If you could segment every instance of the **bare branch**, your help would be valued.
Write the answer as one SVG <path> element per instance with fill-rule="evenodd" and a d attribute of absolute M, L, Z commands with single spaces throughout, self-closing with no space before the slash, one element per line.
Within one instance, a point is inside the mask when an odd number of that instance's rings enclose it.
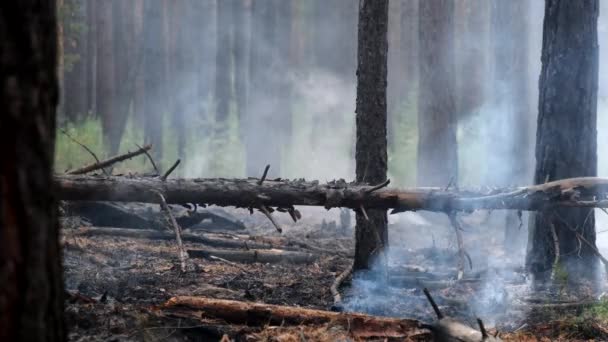
<path fill-rule="evenodd" d="M 161 179 L 164 183 L 168 177 L 175 169 L 180 163 L 181 161 L 182 160 L 178 159 L 176 161 L 169 169 L 161 178 Z"/>
<path fill-rule="evenodd" d="M 68 175 L 78 175 L 83 174 L 108 167 L 114 164 L 134 157 L 143 154 L 151 148 L 151 145 L 147 145 L 133 152 L 130 152 L 107 159 L 72 171 L 67 172 Z"/>

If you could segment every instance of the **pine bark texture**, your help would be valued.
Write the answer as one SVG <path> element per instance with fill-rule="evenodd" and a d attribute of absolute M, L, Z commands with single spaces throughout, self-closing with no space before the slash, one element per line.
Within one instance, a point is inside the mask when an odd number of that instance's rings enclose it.
<path fill-rule="evenodd" d="M 356 118 L 356 181 L 361 183 L 376 184 L 386 181 L 387 165 L 387 64 L 388 44 L 387 40 L 388 20 L 388 0 L 361 0 L 359 8 L 357 83 Z M 371 267 L 373 253 L 378 251 L 387 246 L 388 239 L 386 211 L 381 210 L 367 210 L 368 219 L 359 211 L 356 217 L 356 240 L 354 270 Z"/>
<path fill-rule="evenodd" d="M 455 97 L 454 36 L 454 0 L 426 0 L 419 2 L 419 70 L 418 113 L 418 142 L 417 185 L 422 186 L 447 186 L 452 179 L 454 184 L 458 179 L 458 163 L 456 133 L 457 125 Z"/>
<path fill-rule="evenodd" d="M 52 171 L 54 154 L 56 107 L 58 103 L 56 1 L 21 0 L 0 2 L 0 83 L 0 106 L 4 109 L 0 119 L 0 139 L 3 159 L 0 168 L 0 341 L 63 341 L 67 338 L 63 320 L 63 287 L 56 200 L 52 188 Z"/>
<path fill-rule="evenodd" d="M 598 79 L 598 47 L 597 24 L 599 9 L 598 0 L 571 1 L 563 0 L 546 0 L 543 32 L 542 65 L 539 88 L 539 108 L 537 132 L 535 183 L 540 184 L 554 180 L 577 176 L 595 176 L 597 172 L 597 145 L 596 122 Z M 569 279 L 574 280 L 594 274 L 597 261 L 596 254 L 585 244 L 580 245 L 576 233 L 580 234 L 591 243 L 595 244 L 595 222 L 593 210 L 581 208 L 555 211 L 548 211 L 537 213 L 530 231 L 527 265 L 536 279 L 544 279 L 552 267 L 555 254 L 551 231 L 554 225 L 559 241 L 560 263 L 568 273 Z"/>

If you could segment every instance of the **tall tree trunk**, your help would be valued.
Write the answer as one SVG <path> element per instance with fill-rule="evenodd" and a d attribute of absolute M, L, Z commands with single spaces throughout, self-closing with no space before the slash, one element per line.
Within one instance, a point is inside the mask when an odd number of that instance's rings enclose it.
<path fill-rule="evenodd" d="M 389 3 L 390 8 L 389 13 L 388 40 L 391 47 L 388 53 L 388 71 L 387 105 L 388 124 L 387 129 L 389 151 L 393 152 L 396 146 L 394 137 L 397 121 L 397 117 L 400 115 L 401 105 L 405 97 L 405 70 L 406 62 L 402 54 L 406 50 L 401 47 L 402 42 L 401 35 L 404 31 L 401 29 L 402 19 L 402 0 L 396 0 Z"/>
<path fill-rule="evenodd" d="M 57 214 L 57 202 L 54 196 L 52 178 L 54 154 L 56 109 L 58 101 L 56 3 L 52 0 L 43 1 L 22 0 L 0 2 L 0 47 L 3 55 L 0 61 L 0 104 L 4 111 L 0 118 L 0 137 L 3 161 L 0 165 L 0 269 L 0 341 L 63 341 L 67 339 L 63 318 L 63 285 Z"/>
<path fill-rule="evenodd" d="M 109 149 L 107 154 L 111 155 L 114 150 L 114 144 L 110 133 L 113 129 L 117 119 L 116 110 L 115 72 L 114 57 L 114 52 L 113 2 L 111 1 L 95 1 L 97 16 L 97 94 L 96 93 L 98 113 L 101 120 L 103 136 L 104 146 Z"/>
<path fill-rule="evenodd" d="M 144 6 L 144 0 L 132 0 L 133 4 L 134 32 L 135 39 L 134 44 L 134 48 L 137 52 L 135 54 L 136 58 L 135 63 L 133 68 L 135 73 L 134 81 L 133 108 L 134 121 L 141 127 L 142 125 L 145 129 L 145 84 L 144 79 L 145 75 L 144 66 L 145 47 L 144 36 L 144 17 L 145 13 Z"/>
<path fill-rule="evenodd" d="M 153 154 L 159 162 L 162 160 L 163 149 L 162 140 L 162 133 L 163 113 L 166 109 L 165 104 L 166 95 L 163 91 L 164 79 L 164 70 L 165 66 L 163 52 L 165 48 L 164 32 L 163 27 L 163 2 L 149 0 L 144 2 L 144 10 L 143 39 L 145 51 L 143 58 L 144 103 L 144 113 L 145 117 L 144 126 L 144 137 L 145 143 L 153 144 Z"/>
<path fill-rule="evenodd" d="M 569 177 L 597 175 L 597 147 L 596 122 L 598 79 L 598 38 L 597 34 L 598 0 L 571 1 L 565 0 L 546 0 L 543 32 L 542 65 L 539 87 L 539 110 L 537 131 L 535 183 L 539 184 Z M 554 263 L 555 253 L 552 231 L 556 232 L 559 243 L 559 264 L 566 270 L 571 281 L 592 276 L 596 271 L 597 258 L 592 249 L 584 243 L 579 242 L 578 234 L 595 245 L 595 223 L 593 209 L 577 208 L 537 213 L 531 226 L 527 259 L 527 265 L 536 280 L 545 280 Z"/>
<path fill-rule="evenodd" d="M 454 0 L 426 0 L 419 3 L 419 70 L 420 68 L 418 99 L 418 149 L 417 180 L 418 186 L 447 186 L 451 180 L 455 183 L 458 179 L 458 164 L 456 135 L 457 123 L 455 112 L 454 61 Z"/>
<path fill-rule="evenodd" d="M 387 165 L 387 108 L 386 99 L 387 77 L 387 62 L 388 44 L 387 40 L 388 20 L 388 0 L 360 0 L 359 11 L 358 38 L 357 90 L 356 111 L 356 180 L 361 183 L 376 184 L 386 181 Z M 356 216 L 356 239 L 354 269 L 363 269 L 371 266 L 373 253 L 387 247 L 388 237 L 386 211 L 378 210 L 367 210 L 368 221 L 362 212 L 358 212 Z"/>

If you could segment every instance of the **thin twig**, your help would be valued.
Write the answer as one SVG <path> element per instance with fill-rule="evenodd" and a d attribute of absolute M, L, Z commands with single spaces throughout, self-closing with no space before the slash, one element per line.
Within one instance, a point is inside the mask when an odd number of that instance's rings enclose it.
<path fill-rule="evenodd" d="M 67 174 L 72 175 L 84 174 L 90 172 L 110 166 L 114 164 L 134 157 L 144 153 L 151 148 L 151 145 L 147 145 L 133 152 L 130 152 L 107 159 L 72 171 L 67 172 Z"/>
<path fill-rule="evenodd" d="M 95 153 L 85 145 L 81 143 L 69 134 L 65 130 L 60 128 L 60 131 L 67 137 L 72 141 L 80 146 L 84 149 L 95 159 L 96 163 L 100 163 L 100 161 Z M 104 168 L 101 169 L 107 177 L 110 175 Z"/>
<path fill-rule="evenodd" d="M 169 169 L 161 178 L 162 181 L 166 181 L 166 180 L 170 174 L 174 171 L 176 167 L 180 164 L 181 160 L 179 159 L 176 160 L 176 161 Z"/>
<path fill-rule="evenodd" d="M 209 258 L 211 259 L 220 261 L 237 268 L 246 273 L 250 273 L 250 271 L 238 264 L 220 257 L 214 256 L 215 255 L 210 255 Z"/>
<path fill-rule="evenodd" d="M 465 256 L 464 244 L 461 232 L 461 228 L 460 224 L 457 219 L 455 212 L 450 212 L 448 216 L 456 234 L 458 247 L 459 256 L 458 269 L 457 279 L 460 280 L 462 279 L 464 274 Z"/>
<path fill-rule="evenodd" d="M 353 270 L 353 265 L 351 265 L 346 269 L 339 275 L 338 276 L 332 284 L 330 288 L 330 290 L 333 296 L 334 302 L 334 306 L 338 306 L 342 304 L 342 299 L 341 295 L 339 291 L 340 287 L 344 281 L 346 279 L 352 274 Z"/>
<path fill-rule="evenodd" d="M 258 181 L 258 185 L 262 185 L 266 178 L 270 167 L 270 164 L 267 164 L 264 170 L 262 177 Z"/>
<path fill-rule="evenodd" d="M 147 150 L 144 152 L 146 156 L 147 156 L 153 167 L 156 172 L 156 175 L 160 175 L 160 172 L 158 168 L 151 155 L 149 154 Z M 142 147 L 136 143 L 134 144 L 140 149 L 142 149 Z"/>
<path fill-rule="evenodd" d="M 383 188 L 389 185 L 390 183 L 390 179 L 387 179 L 387 180 L 379 184 L 374 186 L 369 189 L 365 190 L 365 194 L 369 194 L 375 191 Z"/>
<path fill-rule="evenodd" d="M 173 227 L 175 233 L 178 246 L 178 251 L 180 262 L 181 269 L 182 273 L 186 273 L 186 258 L 188 257 L 183 245 L 181 235 L 181 228 L 175 219 L 162 193 L 158 192 L 157 193 L 160 199 L 160 203 L 161 207 L 165 212 L 169 218 L 170 223 Z"/>
<path fill-rule="evenodd" d="M 274 219 L 268 209 L 265 205 L 261 204 L 259 207 L 260 211 L 269 219 L 279 233 L 282 233 L 283 230 L 282 229 L 279 225 Z"/>

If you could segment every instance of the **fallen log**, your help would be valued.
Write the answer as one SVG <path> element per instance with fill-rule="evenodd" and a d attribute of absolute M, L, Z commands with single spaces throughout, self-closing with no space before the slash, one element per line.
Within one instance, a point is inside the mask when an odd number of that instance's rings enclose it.
<path fill-rule="evenodd" d="M 55 182 L 60 200 L 86 200 L 159 203 L 157 192 L 161 192 L 169 204 L 194 203 L 204 205 L 232 206 L 247 208 L 256 208 L 261 204 L 269 207 L 290 208 L 295 205 L 322 206 L 327 208 L 340 207 L 359 209 L 362 205 L 367 209 L 391 209 L 395 212 L 414 210 L 424 210 L 446 212 L 486 209 L 540 210 L 555 206 L 576 207 L 595 207 L 608 208 L 608 179 L 589 177 L 567 179 L 516 189 L 494 190 L 490 192 L 457 191 L 438 188 L 422 188 L 400 189 L 386 188 L 369 191 L 378 187 L 352 184 L 341 181 L 335 181 L 324 184 L 315 181 L 309 182 L 303 180 L 266 180 L 260 185 L 256 179 L 172 179 L 164 181 L 154 178 L 56 175 Z"/>
<path fill-rule="evenodd" d="M 273 263 L 286 262 L 296 264 L 306 264 L 314 262 L 318 259 L 318 255 L 307 253 L 274 249 L 266 250 L 223 250 L 219 249 L 215 250 L 209 249 L 198 249 L 194 250 L 187 250 L 188 255 L 193 258 L 210 258 L 213 256 L 234 262 L 247 263 Z"/>
<path fill-rule="evenodd" d="M 423 328 L 420 322 L 410 319 L 401 319 L 381 317 L 355 313 L 343 313 L 294 307 L 199 297 L 180 296 L 172 298 L 164 304 L 154 309 L 155 313 L 162 316 L 175 317 L 185 319 L 194 319 L 208 323 L 211 319 L 233 324 L 244 324 L 250 326 L 280 326 L 333 324 L 342 326 L 357 338 L 397 338 L 417 340 L 427 340 L 431 337 L 429 331 Z"/>

